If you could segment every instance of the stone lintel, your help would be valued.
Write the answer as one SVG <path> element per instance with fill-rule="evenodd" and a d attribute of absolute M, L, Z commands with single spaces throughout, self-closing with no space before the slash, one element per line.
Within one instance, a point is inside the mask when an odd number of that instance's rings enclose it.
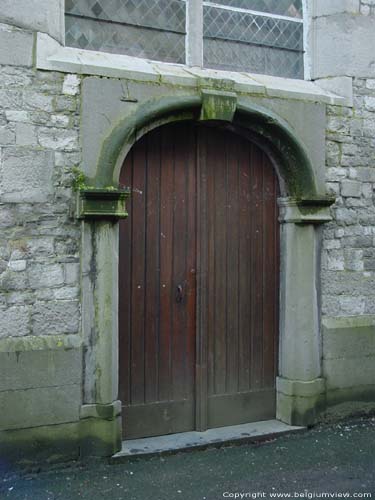
<path fill-rule="evenodd" d="M 205 89 L 201 91 L 202 99 L 202 103 L 200 119 L 201 121 L 216 120 L 232 122 L 237 105 L 237 95 L 233 92 L 213 90 L 214 89 Z"/>
<path fill-rule="evenodd" d="M 93 418 L 98 418 L 107 420 L 111 420 L 115 418 L 121 414 L 121 401 L 117 400 L 109 404 L 90 404 L 82 405 L 80 409 L 80 419 Z"/>
<path fill-rule="evenodd" d="M 281 223 L 312 224 L 320 224 L 328 222 L 332 220 L 332 216 L 330 212 L 330 207 L 335 201 L 335 199 L 330 197 L 313 197 L 311 198 L 294 199 L 288 198 L 279 198 L 278 202 L 280 209 L 280 214 L 279 219 Z"/>
<path fill-rule="evenodd" d="M 118 219 L 125 218 L 129 215 L 126 210 L 126 201 L 130 195 L 130 191 L 127 189 L 118 190 L 120 189 L 103 188 L 105 189 L 84 189 L 79 191 L 77 198 L 77 218 L 82 219 Z"/>

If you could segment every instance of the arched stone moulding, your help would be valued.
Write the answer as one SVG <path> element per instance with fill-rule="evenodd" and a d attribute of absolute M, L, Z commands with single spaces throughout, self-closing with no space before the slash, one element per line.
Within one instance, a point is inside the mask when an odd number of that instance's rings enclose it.
<path fill-rule="evenodd" d="M 232 92 L 205 89 L 198 95 L 179 97 L 164 97 L 150 100 L 139 106 L 133 114 L 119 121 L 104 140 L 94 176 L 87 181 L 99 198 L 105 191 L 117 189 L 120 170 L 124 159 L 134 143 L 149 130 L 168 122 L 182 120 L 209 120 L 260 141 L 276 166 L 280 180 L 282 196 L 279 200 L 280 210 L 281 266 L 279 375 L 277 379 L 277 418 L 289 424 L 302 425 L 312 424 L 324 402 L 325 387 L 321 367 L 318 297 L 319 249 L 319 225 L 330 220 L 329 206 L 334 202 L 319 190 L 315 172 L 305 148 L 297 139 L 288 123 L 273 112 L 257 105 L 252 105 L 251 100 L 240 99 Z M 120 405 L 118 398 L 118 227 L 115 212 L 112 219 L 96 216 L 83 222 L 82 296 L 83 329 L 85 349 L 84 360 L 84 404 L 81 410 L 81 418 L 85 421 L 107 422 L 106 436 L 113 440 L 110 446 L 112 452 L 121 442 Z"/>

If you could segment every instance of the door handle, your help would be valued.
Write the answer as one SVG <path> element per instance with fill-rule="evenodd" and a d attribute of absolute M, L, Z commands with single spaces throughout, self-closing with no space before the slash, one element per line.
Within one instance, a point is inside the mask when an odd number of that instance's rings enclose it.
<path fill-rule="evenodd" d="M 183 287 L 181 284 L 177 286 L 176 291 L 176 301 L 177 303 L 181 303 L 183 299 Z"/>

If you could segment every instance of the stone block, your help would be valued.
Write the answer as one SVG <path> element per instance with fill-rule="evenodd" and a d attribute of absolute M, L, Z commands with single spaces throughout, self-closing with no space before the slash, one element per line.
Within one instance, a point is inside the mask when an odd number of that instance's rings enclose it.
<path fill-rule="evenodd" d="M 323 357 L 325 360 L 338 359 L 361 358 L 369 356 L 375 357 L 375 317 L 370 315 L 363 315 L 344 318 L 324 318 L 322 322 Z"/>
<path fill-rule="evenodd" d="M 375 97 L 371 96 L 365 96 L 364 100 L 365 104 L 366 111 L 367 110 L 372 112 L 375 111 Z"/>
<path fill-rule="evenodd" d="M 82 354 L 80 349 L 57 349 L 55 350 L 36 350 L 20 352 L 0 352 L 0 359 L 1 374 L 0 381 L 0 391 L 27 389 L 56 386 L 77 384 L 81 384 L 82 366 Z"/>
<path fill-rule="evenodd" d="M 64 281 L 64 273 L 62 265 L 58 264 L 31 264 L 29 267 L 28 277 L 29 275 L 29 284 L 30 288 L 46 288 L 63 285 Z"/>
<path fill-rule="evenodd" d="M 34 41 L 32 33 L 16 29 L 4 24 L 0 24 L 0 64 L 5 65 L 23 66 L 30 67 L 32 66 L 33 58 L 33 47 Z M 0 11 L 0 22 L 2 17 L 2 16 Z M 1 5 L 1 12 L 3 9 L 3 5 Z"/>
<path fill-rule="evenodd" d="M 345 261 L 345 267 L 347 270 L 354 271 L 361 271 L 364 269 L 363 256 L 363 251 L 358 249 L 347 249 L 344 251 Z"/>
<path fill-rule="evenodd" d="M 0 170 L 0 193 L 2 202 L 14 202 L 18 203 L 27 202 L 42 202 L 47 200 L 53 189 L 52 183 L 53 161 L 53 157 L 52 153 L 43 151 L 35 151 L 22 148 L 18 149 L 10 148 L 3 149 L 3 161 Z"/>
<path fill-rule="evenodd" d="M 327 382 L 327 389 L 339 389 L 344 388 L 370 385 L 374 385 L 375 377 L 375 356 L 367 356 L 352 358 L 323 359 L 323 372 Z"/>
<path fill-rule="evenodd" d="M 28 90 L 23 92 L 23 107 L 27 109 L 47 112 L 52 112 L 53 108 L 53 97 L 49 95 L 39 92 L 32 90 Z"/>
<path fill-rule="evenodd" d="M 64 42 L 64 0 L 49 0 L 43 3 L 43 8 L 41 8 L 40 0 L 17 0 L 17 3 L 13 0 L 1 0 L 0 21 L 6 23 L 36 31 L 48 34 L 55 39 L 62 43 Z"/>
<path fill-rule="evenodd" d="M 21 123 L 16 123 L 16 144 L 19 146 L 35 146 L 37 143 L 37 139 L 35 129 L 35 127 L 29 124 Z"/>
<path fill-rule="evenodd" d="M 312 74 L 312 79 L 339 76 L 375 77 L 375 67 L 373 63 L 373 47 L 375 44 L 375 33 L 372 16 L 360 16 L 346 12 L 344 13 L 320 17 L 313 22 L 314 36 L 314 53 L 315 57 Z M 320 0 L 328 5 L 332 3 Z"/>
<path fill-rule="evenodd" d="M 80 266 L 79 263 L 68 263 L 66 264 L 65 265 L 65 283 L 68 284 L 78 284 L 79 282 L 79 270 Z"/>
<path fill-rule="evenodd" d="M 64 300 L 53 300 L 55 301 L 37 302 L 34 306 L 32 312 L 32 331 L 34 335 L 51 335 L 60 334 L 77 333 L 79 329 L 79 305 L 78 301 Z"/>
<path fill-rule="evenodd" d="M 1 126 L 0 129 L 0 146 L 15 144 L 15 134 L 13 130 L 8 126 Z"/>
<path fill-rule="evenodd" d="M 7 120 L 10 122 L 26 122 L 26 123 L 30 122 L 30 117 L 28 112 L 27 111 L 19 110 L 8 110 L 10 111 L 5 111 L 5 115 Z"/>
<path fill-rule="evenodd" d="M 364 314 L 365 310 L 365 300 L 363 297 L 347 296 L 340 296 L 339 299 L 340 309 L 343 315 L 349 315 Z"/>
<path fill-rule="evenodd" d="M 55 425 L 60 423 L 77 421 L 79 418 L 79 410 L 81 403 L 81 386 L 78 384 L 55 387 L 46 387 L 23 390 L 17 390 L 0 392 L 0 430 L 17 429 L 40 426 L 51 424 Z"/>
<path fill-rule="evenodd" d="M 59 128 L 49 128 L 40 128 L 38 132 L 38 141 L 41 146 L 45 148 L 54 150 L 73 151 L 78 149 L 78 136 L 77 131 L 73 130 L 63 130 Z"/>
<path fill-rule="evenodd" d="M 6 308 L 0 308 L 0 315 L 1 319 L 0 324 L 0 338 L 29 335 L 30 333 L 30 311 L 28 306 L 23 305 L 19 306 L 14 306 Z"/>
<path fill-rule="evenodd" d="M 73 96 L 79 94 L 80 78 L 75 74 L 69 74 L 65 76 L 64 80 L 62 93 L 66 95 L 71 95 Z"/>
<path fill-rule="evenodd" d="M 313 16 L 317 17 L 324 16 L 328 16 L 339 13 L 348 12 L 358 13 L 359 11 L 360 0 L 315 0 L 313 12 Z"/>

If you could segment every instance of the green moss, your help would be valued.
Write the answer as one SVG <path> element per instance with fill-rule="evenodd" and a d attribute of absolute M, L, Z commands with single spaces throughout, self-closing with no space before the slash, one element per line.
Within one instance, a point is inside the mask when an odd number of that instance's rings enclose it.
<path fill-rule="evenodd" d="M 90 189 L 89 188 L 86 183 L 86 177 L 82 171 L 82 170 L 77 167 L 73 167 L 72 170 L 73 177 L 73 181 L 72 186 L 74 191 L 77 192 L 81 190 L 88 189 Z"/>

